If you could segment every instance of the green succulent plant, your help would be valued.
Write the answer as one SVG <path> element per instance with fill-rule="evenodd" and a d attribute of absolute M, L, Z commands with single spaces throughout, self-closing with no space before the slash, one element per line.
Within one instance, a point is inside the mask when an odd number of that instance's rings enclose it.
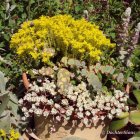
<path fill-rule="evenodd" d="M 61 66 L 64 67 L 69 67 L 74 70 L 75 68 L 75 73 L 76 71 L 77 75 L 81 75 L 81 76 L 86 78 L 87 82 L 97 91 L 102 90 L 105 85 L 106 87 L 106 83 L 110 80 L 113 86 L 113 83 L 116 88 L 119 84 L 122 88 L 125 84 L 129 83 L 133 83 L 133 78 L 128 75 L 129 76 L 126 76 L 118 69 L 113 66 L 109 65 L 102 65 L 101 63 L 97 63 L 94 65 L 86 66 L 86 63 L 84 61 L 80 61 L 73 58 L 73 59 L 71 58 L 63 57 L 61 61 Z M 104 82 L 103 79 L 106 79 Z M 106 78 L 103 77 L 105 76 Z"/>

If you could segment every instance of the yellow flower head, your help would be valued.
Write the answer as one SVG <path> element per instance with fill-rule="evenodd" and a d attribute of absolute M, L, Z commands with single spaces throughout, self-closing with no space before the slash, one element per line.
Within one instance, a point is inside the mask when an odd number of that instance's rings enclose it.
<path fill-rule="evenodd" d="M 70 57 L 74 57 L 78 59 L 83 59 L 85 60 L 90 58 L 90 60 L 95 61 L 100 59 L 101 54 L 103 54 L 103 51 L 110 48 L 113 48 L 115 45 L 110 42 L 99 28 L 99 27 L 94 24 L 92 24 L 84 19 L 76 20 L 69 15 L 57 15 L 53 17 L 49 17 L 43 16 L 38 19 L 36 19 L 32 21 L 27 21 L 22 24 L 21 29 L 19 29 L 17 33 L 13 34 L 11 41 L 10 47 L 15 51 L 21 60 L 27 58 L 32 60 L 35 61 L 39 60 L 41 62 L 48 64 L 51 62 L 53 57 L 60 58 L 65 56 Z"/>
<path fill-rule="evenodd" d="M 20 136 L 20 134 L 13 129 L 11 129 L 10 132 L 10 139 L 13 140 L 18 140 Z"/>
<path fill-rule="evenodd" d="M 6 136 L 6 132 L 2 129 L 0 129 L 0 137 L 5 137 Z"/>

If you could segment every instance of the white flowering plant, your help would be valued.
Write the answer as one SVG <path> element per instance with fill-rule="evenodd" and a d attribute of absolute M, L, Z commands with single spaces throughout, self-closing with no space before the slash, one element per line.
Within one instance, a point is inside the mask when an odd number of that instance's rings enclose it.
<path fill-rule="evenodd" d="M 24 115 L 23 119 L 26 119 L 34 115 L 47 117 L 52 116 L 55 121 L 60 122 L 65 120 L 68 121 L 75 120 L 75 122 L 80 121 L 84 126 L 89 127 L 93 125 L 97 124 L 98 121 L 102 121 L 107 118 L 111 120 L 115 117 L 120 115 L 122 112 L 126 112 L 130 109 L 127 105 L 128 94 L 119 90 L 113 89 L 112 88 L 111 92 L 105 93 L 101 90 L 95 90 L 81 73 L 77 72 L 77 68 L 66 67 L 54 66 L 53 68 L 47 67 L 49 68 L 43 68 L 39 70 L 33 70 L 33 73 L 38 76 L 30 82 L 29 88 L 24 97 L 19 100 L 19 105 L 20 103 Z"/>

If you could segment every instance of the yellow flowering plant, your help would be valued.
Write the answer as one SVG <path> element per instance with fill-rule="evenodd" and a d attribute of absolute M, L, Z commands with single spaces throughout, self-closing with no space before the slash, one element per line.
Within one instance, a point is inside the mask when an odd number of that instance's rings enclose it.
<path fill-rule="evenodd" d="M 3 140 L 18 140 L 20 136 L 20 134 L 13 129 L 10 129 L 9 134 L 8 134 L 2 129 L 0 129 L 0 138 L 3 138 Z"/>
<path fill-rule="evenodd" d="M 17 33 L 13 34 L 11 41 L 10 47 L 14 50 L 18 57 L 18 60 L 24 64 L 29 66 L 29 61 L 32 66 L 33 67 L 36 63 L 37 65 L 41 63 L 49 65 L 60 60 L 62 57 L 66 56 L 70 58 L 76 58 L 82 60 L 90 61 L 90 63 L 95 62 L 93 61 L 99 60 L 104 51 L 114 47 L 115 45 L 110 42 L 99 28 L 99 27 L 94 24 L 92 24 L 84 19 L 82 19 L 76 20 L 69 15 L 57 15 L 53 17 L 50 17 L 42 16 L 38 19 L 36 19 L 31 21 L 27 21 L 23 23 Z"/>

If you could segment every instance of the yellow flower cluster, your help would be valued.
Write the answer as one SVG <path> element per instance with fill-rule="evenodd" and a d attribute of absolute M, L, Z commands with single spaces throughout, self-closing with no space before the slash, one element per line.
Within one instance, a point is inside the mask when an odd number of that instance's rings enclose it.
<path fill-rule="evenodd" d="M 6 133 L 3 129 L 0 129 L 0 137 L 1 137 L 5 140 L 18 140 L 20 136 L 20 134 L 13 129 L 11 129 L 9 135 L 7 134 Z"/>
<path fill-rule="evenodd" d="M 67 56 L 68 57 L 73 57 L 86 60 L 90 59 L 92 61 L 101 59 L 100 58 L 100 57 L 104 50 L 111 48 L 113 48 L 115 45 L 111 43 L 110 42 L 99 28 L 99 27 L 94 24 L 92 24 L 84 19 L 77 20 L 73 19 L 70 15 L 57 15 L 53 17 L 47 17 L 43 16 L 38 19 L 36 19 L 32 21 L 27 21 L 22 24 L 21 29 L 19 29 L 17 33 L 13 34 L 12 38 L 11 39 L 11 48 L 15 50 L 21 60 L 22 59 L 26 56 L 26 58 L 31 59 L 36 61 L 38 60 L 47 64 L 51 62 L 51 58 L 56 57 L 56 58 L 61 57 Z"/>

